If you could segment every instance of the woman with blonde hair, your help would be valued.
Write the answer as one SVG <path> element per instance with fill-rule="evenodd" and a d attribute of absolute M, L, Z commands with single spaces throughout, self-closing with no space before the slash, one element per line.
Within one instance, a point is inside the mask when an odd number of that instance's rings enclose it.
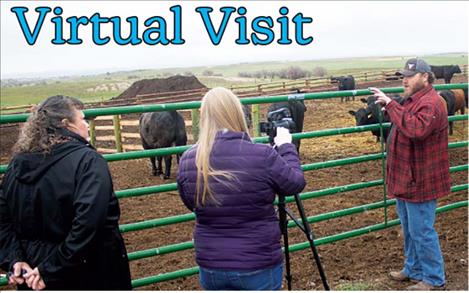
<path fill-rule="evenodd" d="M 19 138 L 14 148 L 15 155 L 9 165 L 0 188 L 0 266 L 3 270 L 11 272 L 8 283 L 18 285 L 18 289 L 49 290 L 131 290 L 130 272 L 126 250 L 118 225 L 120 214 L 119 204 L 113 190 L 112 180 L 107 163 L 89 144 L 88 124 L 82 111 L 84 104 L 76 98 L 61 96 L 54 96 L 46 99 L 36 107 L 23 127 Z"/>
<path fill-rule="evenodd" d="M 279 290 L 282 284 L 283 258 L 280 240 L 281 234 L 278 220 L 273 204 L 276 194 L 290 195 L 301 192 L 306 184 L 304 178 L 296 148 L 291 142 L 291 135 L 286 128 L 278 128 L 274 148 L 268 145 L 254 144 L 249 136 L 240 101 L 232 92 L 224 88 L 214 88 L 203 97 L 200 113 L 200 134 L 198 142 L 181 157 L 177 180 L 179 193 L 185 205 L 196 214 L 196 225 L 194 233 L 196 260 L 200 268 L 200 285 L 207 290 Z"/>

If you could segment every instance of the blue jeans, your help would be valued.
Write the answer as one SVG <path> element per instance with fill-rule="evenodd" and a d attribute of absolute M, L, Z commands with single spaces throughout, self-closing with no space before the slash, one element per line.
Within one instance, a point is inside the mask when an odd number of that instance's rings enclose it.
<path fill-rule="evenodd" d="M 396 199 L 396 208 L 400 219 L 404 237 L 404 248 L 405 258 L 404 273 L 412 279 L 424 281 L 424 282 L 433 286 L 441 286 L 445 284 L 444 262 L 440 248 L 438 235 L 434 227 L 436 206 L 436 200 L 429 201 L 421 203 L 414 203 Z"/>
<path fill-rule="evenodd" d="M 236 271 L 211 269 L 200 267 L 200 271 L 199 275 L 201 286 L 206 290 L 270 290 L 268 291 L 276 290 L 280 290 L 282 286 L 282 281 L 283 263 L 274 267 L 270 268 L 251 271 Z"/>

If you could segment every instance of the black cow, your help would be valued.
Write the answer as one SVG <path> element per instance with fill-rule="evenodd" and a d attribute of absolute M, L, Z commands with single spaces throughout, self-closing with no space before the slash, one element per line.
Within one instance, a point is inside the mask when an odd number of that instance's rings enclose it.
<path fill-rule="evenodd" d="M 286 108 L 290 111 L 292 120 L 295 122 L 296 128 L 292 133 L 301 133 L 303 130 L 304 118 L 304 114 L 307 109 L 305 105 L 303 100 L 291 100 L 287 102 L 280 102 L 272 104 L 268 109 L 268 112 L 274 111 L 281 108 Z M 301 140 L 293 140 L 293 145 L 294 143 L 299 154 Z"/>
<path fill-rule="evenodd" d="M 457 65 L 448 65 L 438 66 L 430 65 L 431 70 L 434 74 L 436 79 L 444 79 L 446 84 L 451 83 L 452 76 L 456 73 L 461 73 L 461 68 Z"/>
<path fill-rule="evenodd" d="M 455 96 L 453 92 L 449 90 L 444 90 L 437 93 L 446 101 L 448 116 L 452 116 L 455 115 L 456 103 Z M 454 122 L 449 122 L 449 134 L 452 135 L 453 133 L 453 126 Z"/>
<path fill-rule="evenodd" d="M 339 91 L 348 90 L 354 90 L 355 88 L 355 81 L 353 76 L 351 75 L 346 75 L 348 76 L 331 77 L 331 82 L 336 81 L 338 82 L 338 89 Z M 349 101 L 351 97 L 341 97 L 341 102 L 343 102 L 345 98 L 345 101 Z M 355 96 L 352 96 L 353 100 L 355 100 Z"/>
<path fill-rule="evenodd" d="M 252 115 L 251 106 L 249 105 L 242 105 L 245 119 L 247 124 L 247 127 L 250 128 L 252 127 Z"/>
<path fill-rule="evenodd" d="M 140 118 L 139 124 L 140 132 L 140 136 L 142 141 L 142 145 L 145 150 L 175 146 L 187 145 L 187 138 L 184 119 L 178 112 L 173 110 L 174 111 L 170 111 L 147 113 L 143 113 Z M 162 156 L 157 156 L 158 164 L 157 168 L 155 164 L 155 157 L 149 157 L 152 165 L 152 174 L 155 176 L 162 175 Z M 168 155 L 164 156 L 165 162 L 165 170 L 163 178 L 167 180 L 170 176 L 170 172 L 172 160 L 172 155 Z M 177 162 L 179 162 L 180 155 L 177 155 Z"/>
<path fill-rule="evenodd" d="M 370 96 L 366 99 L 360 99 L 363 103 L 367 104 L 367 108 L 362 108 L 356 111 L 349 111 L 349 115 L 350 114 L 355 117 L 356 123 L 357 126 L 361 126 L 366 125 L 375 124 L 379 123 L 379 112 L 381 111 L 381 107 L 379 105 L 375 104 L 376 100 L 376 96 Z M 370 131 L 376 137 L 378 143 L 380 140 L 380 129 Z M 382 130 L 385 143 L 389 134 L 390 128 L 386 128 Z M 391 97 L 401 104 L 404 100 L 401 96 Z M 383 114 L 383 123 L 390 122 L 388 116 Z"/>

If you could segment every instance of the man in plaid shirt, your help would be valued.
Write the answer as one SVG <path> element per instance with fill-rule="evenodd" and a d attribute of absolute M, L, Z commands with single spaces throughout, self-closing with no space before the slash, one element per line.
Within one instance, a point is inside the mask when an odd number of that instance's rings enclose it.
<path fill-rule="evenodd" d="M 396 207 L 404 234 L 404 247 L 405 259 L 404 268 L 400 271 L 390 273 L 391 279 L 399 281 L 415 280 L 417 284 L 407 287 L 410 290 L 429 290 L 442 288 L 445 283 L 444 263 L 439 243 L 439 239 L 434 226 L 437 199 L 450 193 L 450 182 L 448 152 L 448 125 L 446 104 L 432 86 L 434 78 L 429 65 L 423 59 L 413 58 L 407 61 L 405 68 L 396 74 L 403 75 L 404 101 L 402 105 L 392 99 L 376 88 L 370 88 L 377 98 L 376 103 L 382 104 L 393 125 L 387 143 L 387 171 L 386 182 L 389 196 L 396 198 Z"/>

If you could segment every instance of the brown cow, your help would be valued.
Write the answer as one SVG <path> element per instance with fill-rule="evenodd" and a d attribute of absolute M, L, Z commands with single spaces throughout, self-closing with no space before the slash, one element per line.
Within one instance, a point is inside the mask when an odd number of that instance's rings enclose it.
<path fill-rule="evenodd" d="M 466 108 L 465 101 L 465 95 L 463 90 L 461 89 L 457 89 L 453 90 L 450 90 L 454 93 L 455 101 L 455 109 L 454 113 L 455 113 L 459 110 L 461 114 L 465 114 L 465 106 Z"/>

